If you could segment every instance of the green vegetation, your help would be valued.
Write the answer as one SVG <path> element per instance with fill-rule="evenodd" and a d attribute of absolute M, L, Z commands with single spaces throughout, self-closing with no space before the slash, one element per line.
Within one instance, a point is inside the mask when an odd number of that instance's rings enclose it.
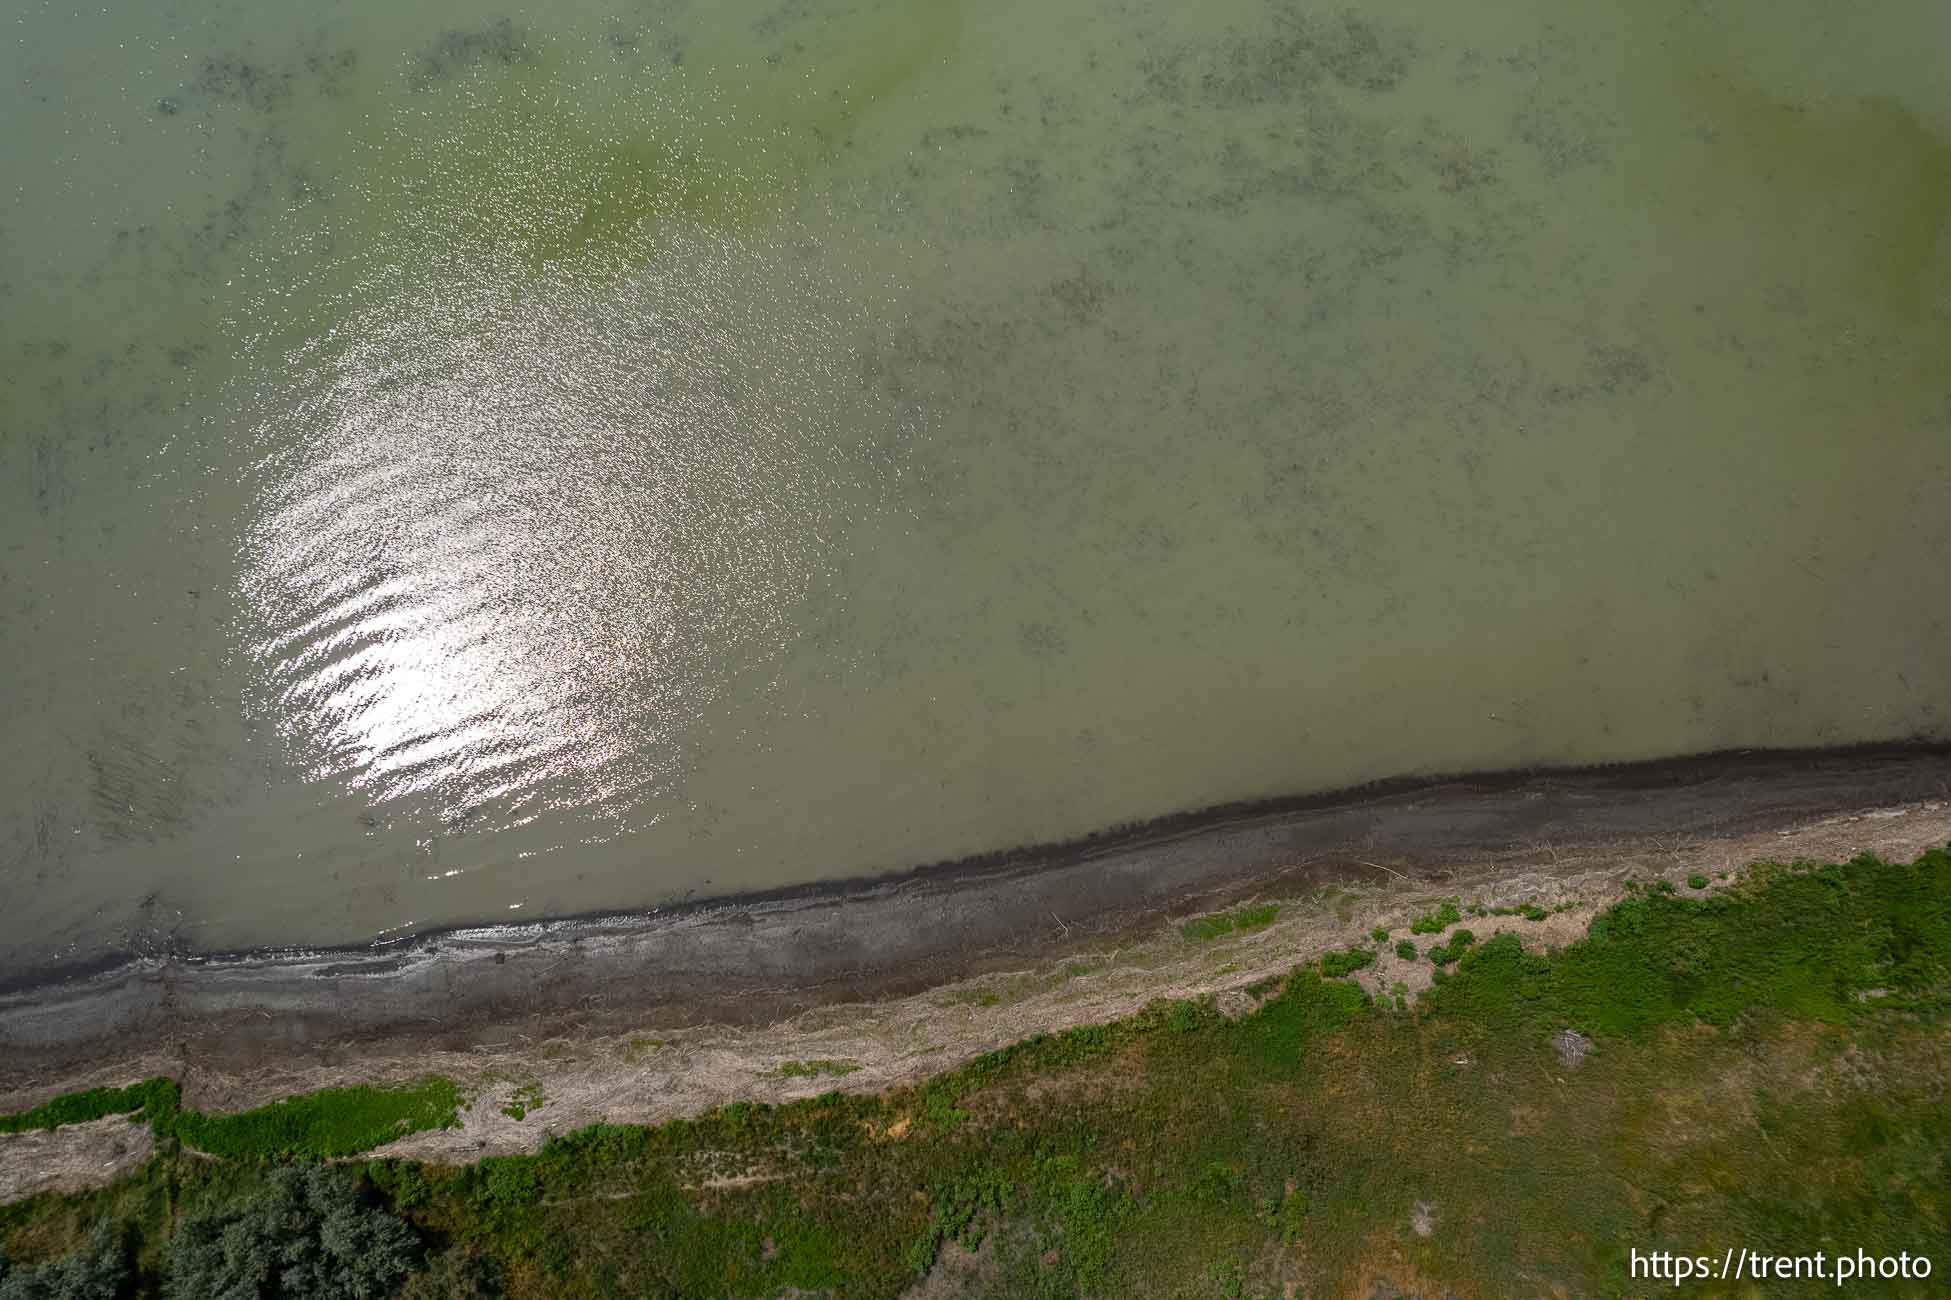
<path fill-rule="evenodd" d="M 1247 905 L 1229 912 L 1198 917 L 1184 923 L 1179 929 L 1185 938 L 1196 941 L 1210 940 L 1229 933 L 1247 931 L 1267 926 L 1277 918 L 1280 908 L 1277 904 Z"/>
<path fill-rule="evenodd" d="M 413 1248 L 388 1222 L 404 1221 L 430 1254 L 398 1294 L 416 1300 L 480 1297 L 898 1297 L 926 1274 L 933 1295 L 959 1297 L 1634 1294 L 1626 1252 L 1867 1250 L 1951 1259 L 1951 1032 L 1951 853 L 1933 852 L 1912 863 L 1758 868 L 1735 886 L 1700 897 L 1644 887 L 1597 918 L 1585 939 L 1554 953 L 1525 952 L 1515 933 L 1448 941 L 1455 962 L 1409 1011 L 1399 985 L 1384 1008 L 1313 966 L 1258 988 L 1258 1006 L 1230 1019 L 1205 1000 L 1158 1004 L 1128 1020 L 1031 1038 L 917 1086 L 872 1096 L 826 1095 L 781 1107 L 742 1103 L 658 1127 L 598 1126 L 551 1140 L 538 1154 L 456 1168 L 384 1159 L 345 1171 L 316 1196 L 292 1173 L 252 1161 L 191 1158 L 169 1142 L 139 1174 L 98 1192 L 0 1206 L 0 1245 L 19 1271 L 88 1251 L 105 1223 L 128 1235 L 139 1295 L 179 1295 L 170 1279 L 238 1255 L 274 1217 L 314 1262 L 351 1234 L 374 1295 L 387 1294 Z M 302 1292 L 219 1288 L 225 1274 L 197 1273 L 204 1294 L 251 1297 Z M 1570 1029 L 1598 1049 L 1571 1060 L 1556 1043 Z M 1835 1295 L 1832 1284 L 1778 1285 L 1768 1295 Z M 1850 1294 L 1924 1294 L 1873 1280 Z"/>
<path fill-rule="evenodd" d="M 509 1100 L 501 1109 L 501 1113 L 517 1121 L 523 1120 L 528 1113 L 545 1105 L 545 1093 L 539 1084 L 531 1080 L 518 1084 Z"/>
<path fill-rule="evenodd" d="M 436 1078 L 417 1085 L 380 1087 L 364 1085 L 321 1090 L 234 1115 L 210 1115 L 187 1111 L 178 1113 L 168 1131 L 191 1149 L 233 1159 L 272 1160 L 337 1158 L 361 1153 L 413 1132 L 456 1125 L 462 1096 L 452 1081 Z"/>
<path fill-rule="evenodd" d="M 158 1078 L 120 1089 L 98 1089 L 64 1096 L 20 1115 L 0 1117 L 0 1132 L 47 1129 L 127 1112 L 150 1125 L 159 1140 L 175 1139 L 203 1154 L 241 1160 L 327 1159 L 356 1155 L 415 1131 L 456 1125 L 462 1097 L 452 1081 L 436 1077 L 414 1085 L 333 1087 L 227 1116 L 179 1109 L 179 1088 L 173 1080 Z"/>
<path fill-rule="evenodd" d="M 1395 951 L 1398 957 L 1404 960 L 1415 960 L 1418 956 L 1418 951 L 1414 943 L 1409 940 L 1405 939 L 1397 942 L 1395 946 Z"/>
<path fill-rule="evenodd" d="M 1386 927 L 1378 926 L 1371 929 L 1370 936 L 1377 944 L 1386 943 L 1389 937 L 1390 932 Z"/>
<path fill-rule="evenodd" d="M 1411 933 L 1416 935 L 1437 933 L 1461 920 L 1462 915 L 1455 899 L 1446 900 L 1437 908 L 1413 920 L 1410 927 Z"/>
<path fill-rule="evenodd" d="M 1345 976 L 1373 964 L 1375 956 L 1371 950 L 1351 947 L 1344 950 L 1324 954 L 1318 962 L 1322 975 L 1332 978 Z"/>
<path fill-rule="evenodd" d="M 937 999 L 937 1005 L 987 1007 L 1010 1005 L 1057 990 L 1072 981 L 1089 977 L 1103 968 L 1102 959 L 1068 961 L 1056 970 L 1020 972 L 996 976 L 985 982 L 945 991 Z"/>
<path fill-rule="evenodd" d="M 1473 932 L 1467 929 L 1458 929 L 1452 936 L 1448 945 L 1436 946 L 1431 948 L 1428 953 L 1430 960 L 1439 967 L 1447 966 L 1458 960 L 1467 948 L 1476 942 L 1476 937 Z"/>
<path fill-rule="evenodd" d="M 13 1266 L 0 1254 L 0 1300 L 112 1300 L 126 1293 L 135 1277 L 125 1232 L 116 1223 L 105 1219 L 96 1223 L 85 1245 L 72 1253 L 32 1266 Z"/>
<path fill-rule="evenodd" d="M 36 1129 L 51 1130 L 65 1124 L 83 1123 L 118 1114 L 141 1112 L 140 1118 L 151 1121 L 176 1112 L 178 1095 L 177 1084 L 166 1078 L 153 1078 L 127 1087 L 95 1089 L 65 1095 L 27 1112 L 0 1116 L 0 1133 L 12 1133 Z"/>
<path fill-rule="evenodd" d="M 171 1238 L 164 1294 L 172 1300 L 208 1300 L 219 1297 L 276 1297 L 280 1300 L 360 1300 L 392 1294 L 421 1261 L 419 1236 L 402 1220 L 371 1201 L 361 1180 L 332 1166 L 277 1169 L 255 1195 L 206 1208 L 183 1219 Z"/>
<path fill-rule="evenodd" d="M 1710 882 L 1707 876 L 1698 872 L 1688 875 L 1687 882 L 1688 886 L 1695 890 L 1703 890 L 1707 888 Z"/>

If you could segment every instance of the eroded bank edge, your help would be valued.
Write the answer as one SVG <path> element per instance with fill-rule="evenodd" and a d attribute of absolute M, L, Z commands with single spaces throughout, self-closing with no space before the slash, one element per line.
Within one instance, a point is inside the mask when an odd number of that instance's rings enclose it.
<path fill-rule="evenodd" d="M 1951 791 L 1951 747 L 1917 746 L 1798 755 L 1740 755 L 1565 774 L 1536 784 L 1448 785 L 1354 803 L 1246 818 L 1119 847 L 1085 846 L 1068 862 L 1033 858 L 976 872 L 875 881 L 849 894 L 825 892 L 657 915 L 452 932 L 392 951 L 265 953 L 227 958 L 161 956 L 0 996 L 0 1095 L 47 1084 L 49 1076 L 168 1047 L 218 1052 L 231 1067 L 324 1043 L 385 1037 L 452 1044 L 505 1030 L 535 1034 L 550 1017 L 584 1016 L 598 1006 L 616 1022 L 647 1014 L 759 1024 L 817 1005 L 901 996 L 972 972 L 997 955 L 1058 951 L 1077 928 L 1133 930 L 1199 896 L 1249 885 L 1271 873 L 1318 884 L 1347 879 L 1453 878 L 1500 867 L 1545 866 L 1599 846 L 1777 828 L 1838 810 L 1906 805 Z"/>
<path fill-rule="evenodd" d="M 997 973 L 888 1005 L 817 1010 L 763 1032 L 709 1025 L 657 1029 L 614 1038 L 504 1044 L 407 1060 L 350 1055 L 336 1066 L 231 1078 L 196 1066 L 184 1071 L 190 1088 L 208 1098 L 212 1113 L 174 1121 L 174 1084 L 159 1134 L 230 1156 L 346 1156 L 386 1143 L 402 1154 L 452 1161 L 535 1149 L 552 1135 L 598 1122 L 652 1123 L 698 1113 L 738 1098 L 787 1103 L 831 1088 L 860 1093 L 908 1085 L 958 1068 L 971 1058 L 1043 1033 L 1128 1017 L 1154 1001 L 1205 997 L 1231 1007 L 1306 959 L 1329 978 L 1352 977 L 1377 1004 L 1407 1006 L 1478 945 L 1511 930 L 1530 948 L 1557 948 L 1577 941 L 1592 917 L 1626 896 L 1628 880 L 1659 881 L 1687 896 L 1728 887 L 1753 856 L 1840 858 L 1871 849 L 1900 858 L 1951 838 L 1951 807 L 1928 803 L 1826 819 L 1796 830 L 1674 847 L 1665 859 L 1575 860 L 1587 870 L 1525 873 L 1445 896 L 1403 883 L 1389 890 L 1326 889 L 1284 903 L 1265 900 L 1174 926 L 1128 951 L 1085 953 L 1061 963 Z M 0 1195 L 17 1196 L 52 1187 L 78 1188 L 103 1181 L 62 1171 L 43 1146 L 13 1158 L 0 1138 Z M 39 1119 L 88 1119 L 89 1103 L 56 1100 Z M 149 1106 L 151 1082 L 121 1097 Z M 113 1111 L 96 1090 L 92 1111 Z"/>
<path fill-rule="evenodd" d="M 1951 980 L 1951 852 L 1936 849 L 1905 865 L 1868 860 L 1641 880 L 1572 943 L 1536 954 L 1514 932 L 1465 944 L 1454 974 L 1435 982 L 1411 1014 L 1314 964 L 1238 991 L 1247 1004 L 1229 1008 L 1213 998 L 1154 1001 L 1134 1016 L 1025 1039 L 905 1088 L 854 1097 L 832 1091 L 780 1108 L 737 1102 L 691 1123 L 656 1128 L 596 1125 L 551 1142 L 539 1155 L 456 1169 L 388 1161 L 364 1167 L 368 1178 L 396 1207 L 520 1268 L 574 1269 L 576 1251 L 548 1253 L 547 1215 L 623 1178 L 639 1194 L 629 1213 L 663 1207 L 656 1236 L 690 1231 L 676 1259 L 701 1258 L 742 1294 L 778 1291 L 780 1267 L 869 1282 L 868 1293 L 892 1295 L 929 1270 L 951 1241 L 974 1247 L 958 1197 L 908 1204 L 916 1153 L 934 1154 L 945 1175 L 974 1162 L 996 1195 L 976 1233 L 1037 1209 L 1038 1180 L 1060 1166 L 1022 1156 L 1016 1100 L 1092 1070 L 1169 1099 L 1190 1096 L 1180 1075 L 1233 1067 L 1233 1087 L 1342 1076 L 1356 1053 L 1408 1036 L 1397 1056 L 1414 1066 L 1433 1037 L 1467 1076 L 1473 1050 L 1521 1057 L 1525 1069 L 1576 1070 L 1584 1053 L 1625 1065 L 1664 1029 L 1728 1027 L 1762 1012 L 1749 1038 L 1773 1025 L 1941 1024 Z M 1058 1210 L 1074 1187 L 1108 1189 L 1125 1215 L 1164 1216 L 1185 1231 L 1231 1205 L 1243 1188 L 1268 1225 L 1345 1256 L 1363 1244 L 1337 1240 L 1351 1189 L 1334 1181 L 1332 1161 L 1300 1190 L 1260 1170 L 1213 1163 L 1204 1147 L 1135 1174 L 1126 1142 L 1104 1144 L 1105 1173 L 1070 1158 Z M 1440 898 L 1424 910 L 1402 912 L 1406 930 L 1457 946 L 1461 922 L 1548 925 L 1565 911 Z M 1152 1236 L 1141 1231 L 1118 1249 L 1092 1252 L 1071 1223 L 1043 1257 L 1103 1282 Z M 797 1159 L 821 1203 L 664 1186 L 715 1169 L 724 1188 L 788 1177 Z M 1421 1169 L 1416 1207 L 1390 1193 L 1384 1215 L 1414 1211 L 1409 1231 L 1424 1239 L 1459 1190 Z M 893 1164 L 904 1176 L 874 1184 L 900 1205 L 856 1204 L 868 1182 L 829 1167 L 835 1156 Z M 1614 1233 L 1553 1261 L 1579 1275 L 1606 1264 Z M 1230 934 L 1261 934 L 1275 924 L 1261 903 L 1234 915 Z M 145 1267 L 153 1270 L 174 1219 L 143 1224 Z M 1360 1224 L 1372 1221 L 1370 1159 L 1354 1171 Z M 1141 1060 L 1171 1076 L 1133 1084 L 1128 1066 Z M 207 1179 L 165 1151 L 161 1168 Z M 1441 1265 L 1441 1254 L 1393 1263 L 1396 1268 Z M 249 1187 L 253 1176 L 217 1175 L 214 1185 Z M 58 1218 L 77 1212 L 56 1201 L 35 1212 Z M 1101 1128 L 1130 1124 L 1086 1106 Z M 836 1217 L 847 1220 L 848 1232 L 813 1232 Z M 725 1168 L 765 1170 L 743 1181 Z M 937 1182 L 952 1193 L 966 1178 Z"/>

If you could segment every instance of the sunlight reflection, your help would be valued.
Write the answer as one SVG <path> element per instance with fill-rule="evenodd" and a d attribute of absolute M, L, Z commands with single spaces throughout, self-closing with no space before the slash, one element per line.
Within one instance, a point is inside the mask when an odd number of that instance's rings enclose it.
<path fill-rule="evenodd" d="M 489 276 L 390 300 L 294 359 L 295 394 L 280 406 L 297 427 L 268 428 L 264 505 L 246 546 L 246 594 L 263 631 L 249 643 L 264 680 L 265 708 L 314 780 L 343 779 L 373 801 L 414 798 L 451 827 L 502 830 L 551 807 L 578 806 L 596 815 L 599 839 L 630 827 L 632 810 L 682 766 L 682 733 L 740 668 L 773 651 L 791 634 L 791 607 L 820 569 L 837 471 L 821 454 L 830 441 L 800 399 L 819 360 L 801 325 L 816 304 L 732 283 L 752 273 L 750 252 L 717 242 L 675 249 L 617 285 L 560 273 L 522 290 Z"/>

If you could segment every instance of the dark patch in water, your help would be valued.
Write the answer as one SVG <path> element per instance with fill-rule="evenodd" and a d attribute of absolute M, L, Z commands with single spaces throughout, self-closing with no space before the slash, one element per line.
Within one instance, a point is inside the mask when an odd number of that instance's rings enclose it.
<path fill-rule="evenodd" d="M 417 91 L 470 70 L 484 66 L 509 66 L 535 63 L 536 55 L 527 32 L 505 16 L 478 28 L 448 30 L 411 59 L 408 81 Z"/>
<path fill-rule="evenodd" d="M 239 102 L 259 111 L 272 111 L 284 106 L 292 96 L 294 76 L 290 69 L 275 68 L 237 56 L 220 55 L 206 57 L 193 84 L 197 90 L 218 102 Z"/>

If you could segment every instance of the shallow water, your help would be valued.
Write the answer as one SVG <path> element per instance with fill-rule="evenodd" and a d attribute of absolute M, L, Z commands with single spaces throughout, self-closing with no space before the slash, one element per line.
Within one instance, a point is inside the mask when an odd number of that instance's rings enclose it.
<path fill-rule="evenodd" d="M 590 911 L 903 867 L 1217 803 L 1405 774 L 1951 734 L 1944 572 L 1951 536 L 1951 28 L 1941 4 L 1407 4 L 735 1 L 485 10 L 462 5 L 132 6 L 27 6 L 6 29 L 0 267 L 0 966 L 22 967 L 128 944 L 352 943 L 446 922 Z"/>

